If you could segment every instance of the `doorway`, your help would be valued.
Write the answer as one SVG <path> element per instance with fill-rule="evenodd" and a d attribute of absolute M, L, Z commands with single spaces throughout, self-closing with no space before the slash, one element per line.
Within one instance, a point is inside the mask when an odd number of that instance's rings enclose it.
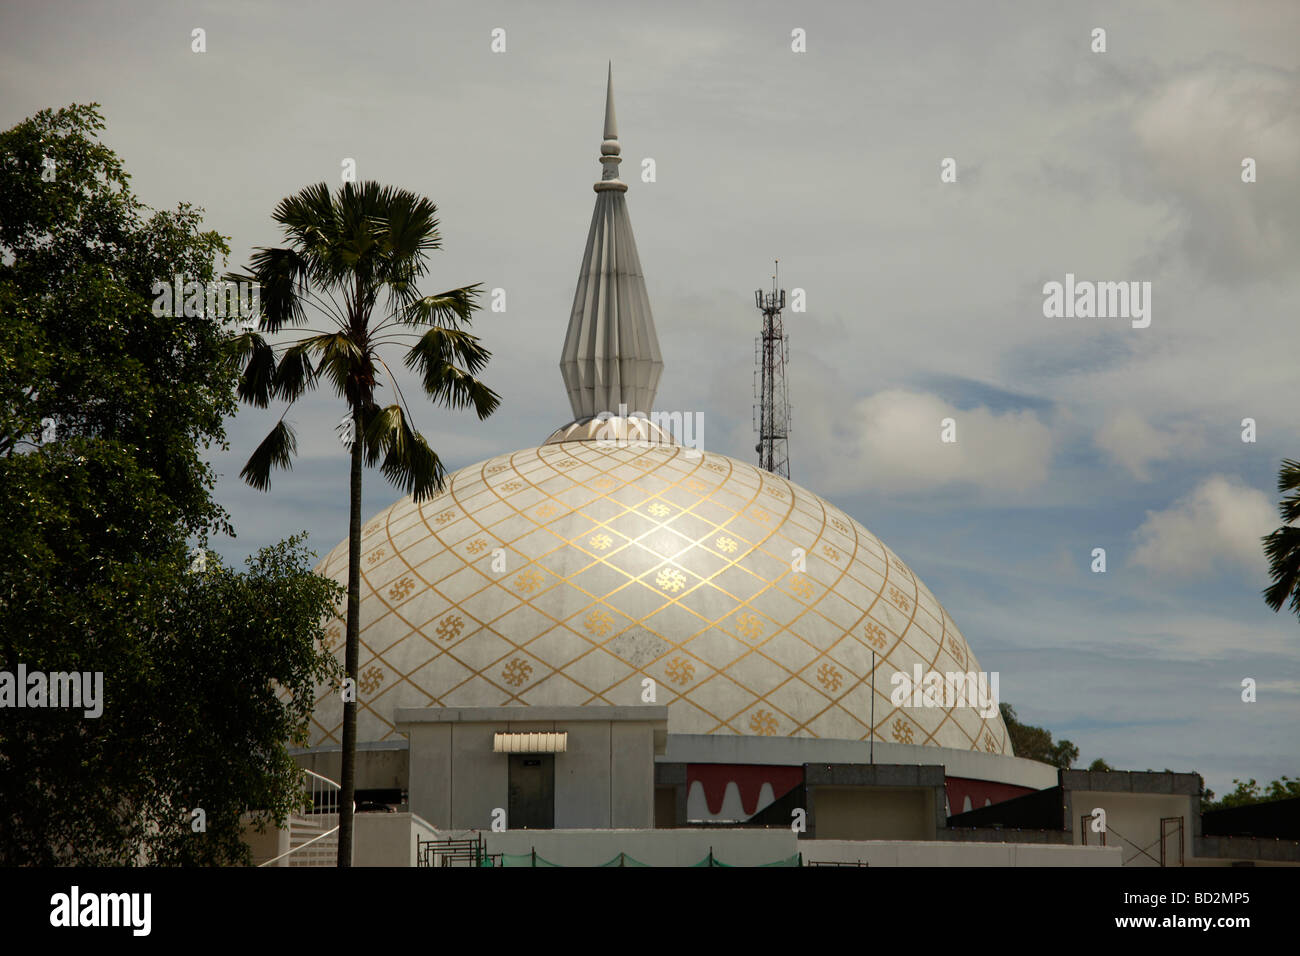
<path fill-rule="evenodd" d="M 511 829 L 554 829 L 554 754 L 509 754 L 507 826 Z"/>

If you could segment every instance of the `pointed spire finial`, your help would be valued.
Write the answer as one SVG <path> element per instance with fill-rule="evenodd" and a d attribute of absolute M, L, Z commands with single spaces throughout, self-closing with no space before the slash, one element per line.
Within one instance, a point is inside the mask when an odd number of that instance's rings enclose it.
<path fill-rule="evenodd" d="M 612 60 L 608 67 L 607 94 L 604 125 L 604 140 L 617 142 L 618 137 L 612 84 Z"/>
<path fill-rule="evenodd" d="M 603 190 L 626 191 L 627 187 L 618 177 L 618 167 L 621 162 L 621 146 L 618 139 L 612 84 L 612 60 L 608 68 L 606 104 L 604 126 L 604 140 L 601 145 L 601 155 L 602 171 L 601 180 L 592 187 L 598 192 Z"/>

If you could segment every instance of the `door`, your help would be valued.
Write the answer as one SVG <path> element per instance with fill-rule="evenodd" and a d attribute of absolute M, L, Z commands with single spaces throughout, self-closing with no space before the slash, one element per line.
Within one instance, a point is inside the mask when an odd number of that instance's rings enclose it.
<path fill-rule="evenodd" d="M 510 829 L 550 829 L 554 827 L 554 754 L 510 754 L 509 761 L 508 792 L 509 798 L 507 825 Z"/>

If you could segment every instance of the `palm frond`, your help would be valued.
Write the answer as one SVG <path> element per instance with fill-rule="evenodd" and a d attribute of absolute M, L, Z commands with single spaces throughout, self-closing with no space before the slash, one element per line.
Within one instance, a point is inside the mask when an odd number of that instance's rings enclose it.
<path fill-rule="evenodd" d="M 363 411 L 365 457 L 367 464 L 373 465 L 383 456 L 381 471 L 393 484 L 414 497 L 417 503 L 442 490 L 445 474 L 445 470 L 438 456 L 428 445 L 423 436 L 411 429 L 399 405 L 392 405 L 381 409 L 376 407 Z"/>
<path fill-rule="evenodd" d="M 317 376 L 323 374 L 331 383 L 339 396 L 350 397 L 352 383 L 358 379 L 373 376 L 365 351 L 349 335 L 341 332 L 319 336 L 314 342 L 320 358 L 316 371 Z"/>
<path fill-rule="evenodd" d="M 1284 459 L 1279 473 L 1278 484 L 1278 491 L 1284 493 L 1291 493 L 1279 503 L 1279 510 L 1284 522 L 1290 524 L 1300 519 L 1300 461 L 1289 459 Z"/>
<path fill-rule="evenodd" d="M 406 325 L 445 326 L 457 328 L 461 322 L 468 322 L 474 312 L 479 308 L 478 301 L 482 284 L 477 283 L 470 286 L 449 290 L 440 294 L 421 297 L 410 302 L 397 316 L 398 321 Z"/>
<path fill-rule="evenodd" d="M 324 181 L 304 188 L 294 195 L 284 199 L 277 205 L 272 218 L 284 227 L 286 236 L 294 240 L 298 247 L 317 254 L 333 240 L 338 230 L 338 219 L 328 185 Z"/>
<path fill-rule="evenodd" d="M 315 384 L 316 372 L 312 364 L 311 352 L 318 348 L 318 340 L 331 336 L 317 336 L 299 341 L 284 352 L 275 371 L 273 383 L 273 393 L 278 397 L 293 401 Z"/>
<path fill-rule="evenodd" d="M 403 363 L 410 369 L 420 371 L 424 378 L 426 389 L 436 385 L 441 367 L 458 364 L 471 374 L 476 374 L 486 367 L 491 355 L 476 336 L 462 330 L 443 327 L 435 327 L 426 331 L 407 353 Z"/>
<path fill-rule="evenodd" d="M 486 366 L 490 354 L 473 335 L 456 329 L 434 328 L 427 331 L 407 353 L 403 364 L 420 374 L 424 391 L 437 403 L 453 409 L 473 407 L 480 420 L 489 417 L 501 403 L 500 395 L 474 377 L 473 373 Z M 463 364 L 465 368 L 458 367 L 457 362 Z"/>
<path fill-rule="evenodd" d="M 266 491 L 270 485 L 270 471 L 275 467 L 290 469 L 292 465 L 292 456 L 297 453 L 296 437 L 291 428 L 282 418 L 254 452 L 239 474 L 247 483 L 258 490 Z"/>
<path fill-rule="evenodd" d="M 273 393 L 276 367 L 273 349 L 260 334 L 249 332 L 238 337 L 236 347 L 244 366 L 237 385 L 237 393 L 240 399 L 257 407 L 266 408 Z"/>
<path fill-rule="evenodd" d="M 242 281 L 251 281 L 257 283 L 261 310 L 261 328 L 272 333 L 278 332 L 284 325 L 299 326 L 305 321 L 301 298 L 305 292 L 312 268 L 310 259 L 302 255 L 296 248 L 260 248 L 255 250 L 251 258 L 251 275 L 234 277 Z"/>
<path fill-rule="evenodd" d="M 1264 598 L 1269 607 L 1277 612 L 1290 597 L 1292 611 L 1300 614 L 1300 527 L 1281 527 L 1264 538 L 1265 552 L 1270 564 L 1270 575 L 1274 583 L 1264 591 Z"/>

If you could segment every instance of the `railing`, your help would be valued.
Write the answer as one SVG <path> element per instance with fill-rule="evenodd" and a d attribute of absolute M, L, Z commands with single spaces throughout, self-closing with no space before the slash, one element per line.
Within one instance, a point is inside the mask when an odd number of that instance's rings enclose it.
<path fill-rule="evenodd" d="M 341 786 L 335 782 L 310 770 L 303 770 L 310 785 L 311 809 L 308 813 L 319 814 L 337 814 L 339 810 L 339 796 L 341 792 Z"/>
<path fill-rule="evenodd" d="M 291 814 L 288 821 L 289 850 L 258 865 L 260 866 L 332 866 L 337 864 L 339 821 L 338 823 L 340 785 L 328 778 L 309 770 L 305 770 L 304 803 L 309 809 Z"/>
<path fill-rule="evenodd" d="M 259 865 L 260 867 L 270 866 L 299 853 L 330 836 L 337 834 L 340 827 L 336 825 L 318 836 L 278 856 Z M 310 854 L 305 854 L 289 864 L 302 866 L 319 865 L 332 865 L 328 863 L 304 862 L 305 859 L 317 860 L 317 850 Z M 328 844 L 332 859 L 337 861 L 337 838 Z"/>
<path fill-rule="evenodd" d="M 853 861 L 809 861 L 805 864 L 810 867 L 861 867 L 865 868 L 870 866 L 869 862 L 865 862 L 861 860 Z"/>
<path fill-rule="evenodd" d="M 449 867 L 458 865 L 477 866 L 502 866 L 502 853 L 488 854 L 482 835 L 475 838 L 431 840 L 417 839 L 417 867 Z"/>

